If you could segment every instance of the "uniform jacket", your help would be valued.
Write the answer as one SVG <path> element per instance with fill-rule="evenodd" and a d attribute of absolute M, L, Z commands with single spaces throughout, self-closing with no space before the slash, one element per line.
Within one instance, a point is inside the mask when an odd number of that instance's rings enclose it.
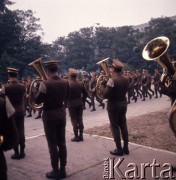
<path fill-rule="evenodd" d="M 53 76 L 49 78 L 49 79 L 41 83 L 38 94 L 37 93 L 35 101 L 37 104 L 42 103 L 43 103 L 43 121 L 48 121 L 52 123 L 53 121 L 53 123 L 58 121 L 58 119 L 64 119 L 66 115 L 64 104 L 65 99 L 68 97 L 68 92 L 69 88 L 68 81 L 64 79 L 57 76 Z M 40 91 L 40 88 L 43 86 L 45 87 L 45 92 Z M 43 83 L 43 85 L 41 84 Z"/>
<path fill-rule="evenodd" d="M 17 131 L 14 121 L 13 117 L 8 118 L 7 116 L 5 104 L 5 100 L 4 95 L 0 95 L 0 135 L 4 137 L 4 141 L 1 146 L 2 146 L 3 151 L 4 150 L 9 150 L 13 148 L 15 145 L 16 147 L 17 141 Z"/>
<path fill-rule="evenodd" d="M 20 116 L 24 116 L 25 114 L 25 97 L 26 89 L 24 84 L 20 83 L 17 82 L 19 81 L 10 81 L 5 87 L 5 95 L 8 96 L 8 97 L 10 101 L 14 107 L 15 109 L 15 113 L 16 111 L 15 115 Z"/>
<path fill-rule="evenodd" d="M 119 108 L 123 106 L 127 106 L 127 104 L 126 95 L 129 87 L 129 83 L 128 78 L 120 73 L 116 73 L 116 74 L 112 76 L 112 79 L 114 83 L 114 87 L 107 86 L 105 89 L 104 94 L 104 98 L 107 99 L 108 99 L 107 105 L 107 109 L 114 109 Z"/>
<path fill-rule="evenodd" d="M 71 107 L 83 106 L 84 103 L 83 103 L 86 98 L 88 95 L 84 85 L 83 82 L 76 80 L 69 80 L 69 96 L 67 102 L 68 109 L 70 107 Z"/>

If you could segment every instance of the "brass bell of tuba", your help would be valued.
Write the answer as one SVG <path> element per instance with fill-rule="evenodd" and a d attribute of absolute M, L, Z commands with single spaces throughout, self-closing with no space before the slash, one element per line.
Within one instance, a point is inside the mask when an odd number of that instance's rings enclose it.
<path fill-rule="evenodd" d="M 36 104 L 35 101 L 34 95 L 35 95 L 37 90 L 36 86 L 39 86 L 40 82 L 48 79 L 48 77 L 42 65 L 42 58 L 40 58 L 30 63 L 29 66 L 31 66 L 35 69 L 38 74 L 40 78 L 41 79 L 37 79 L 33 80 L 30 86 L 28 98 L 28 103 L 31 108 L 38 111 L 42 109 L 43 108 L 43 104 Z"/>
<path fill-rule="evenodd" d="M 101 65 L 101 66 L 105 73 L 105 75 L 100 75 L 97 80 L 96 87 L 96 94 L 99 99 L 101 100 L 105 99 L 103 97 L 101 85 L 104 83 L 102 82 L 107 82 L 111 76 L 110 71 L 108 65 L 108 63 L 109 57 L 107 58 L 102 60 L 96 63 L 97 64 Z"/>
<path fill-rule="evenodd" d="M 163 69 L 163 73 L 162 73 L 160 81 L 167 87 L 170 87 L 168 86 L 172 85 L 172 76 L 174 75 L 175 71 L 174 63 L 171 59 L 167 52 L 170 42 L 170 41 L 167 37 L 163 36 L 162 36 L 155 38 L 148 42 L 144 48 L 142 54 L 142 55 L 144 59 L 149 61 L 152 60 L 156 60 L 156 62 L 158 62 Z"/>
<path fill-rule="evenodd" d="M 173 77 L 176 71 L 174 65 L 174 63 L 176 62 L 172 61 L 167 52 L 170 42 L 168 38 L 163 36 L 155 38 L 154 39 L 147 43 L 147 44 L 144 48 L 142 54 L 143 58 L 147 60 L 155 60 L 161 65 L 163 69 L 163 73 L 160 80 L 164 86 L 165 85 L 167 87 L 172 87 L 172 85 Z M 176 99 L 168 113 L 169 124 L 175 136 L 176 136 L 176 108 L 175 103 L 176 105 Z"/>

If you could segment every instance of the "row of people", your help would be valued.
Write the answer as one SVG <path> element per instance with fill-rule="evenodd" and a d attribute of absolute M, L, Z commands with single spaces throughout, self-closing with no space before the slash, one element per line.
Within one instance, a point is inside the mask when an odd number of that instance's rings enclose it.
<path fill-rule="evenodd" d="M 123 74 L 128 77 L 129 82 L 129 86 L 127 94 L 128 103 L 131 103 L 131 100 L 134 100 L 134 102 L 137 102 L 138 97 L 142 98 L 142 101 L 145 101 L 146 97 L 149 97 L 150 100 L 155 94 L 155 98 L 161 97 L 162 95 L 160 89 L 161 88 L 160 83 L 160 79 L 161 75 L 156 68 L 154 72 L 153 79 L 152 77 L 147 69 L 144 69 L 141 74 L 138 70 L 134 71 L 124 71 Z M 96 111 L 95 100 L 97 101 L 102 108 L 104 110 L 105 106 L 104 102 L 100 99 L 98 97 L 96 93 L 96 89 L 97 81 L 98 77 L 95 72 L 91 72 L 90 74 L 90 78 L 87 73 L 83 73 L 81 79 L 78 79 L 83 82 L 86 89 L 88 95 L 86 99 L 85 97 L 84 104 L 84 109 L 86 109 L 86 103 L 88 104 L 89 108 L 92 107 L 91 111 Z M 35 110 L 33 110 L 31 106 L 28 104 L 28 100 L 27 100 L 31 84 L 33 80 L 30 76 L 26 80 L 22 79 L 21 83 L 25 85 L 26 90 L 26 94 L 25 107 L 27 113 L 26 114 L 27 117 L 32 117 L 32 114 L 35 114 Z M 42 110 L 38 111 L 36 116 L 35 119 L 41 118 Z M 68 74 L 67 76 L 63 76 L 64 80 L 68 78 Z M 154 87 L 154 91 L 151 87 L 152 83 Z"/>
<path fill-rule="evenodd" d="M 43 113 L 42 117 L 46 139 L 47 141 L 50 155 L 52 170 L 51 172 L 46 173 L 46 177 L 55 179 L 62 178 L 66 178 L 66 172 L 65 167 L 67 163 L 67 151 L 65 139 L 66 115 L 66 108 L 67 106 L 71 120 L 73 126 L 74 136 L 71 140 L 74 142 L 78 142 L 83 141 L 83 131 L 84 127 L 83 122 L 83 102 L 87 95 L 87 91 L 86 91 L 83 83 L 77 80 L 77 74 L 75 69 L 71 68 L 69 70 L 69 81 L 59 77 L 58 70 L 58 61 L 49 61 L 44 63 L 45 65 L 46 71 L 49 78 L 45 81 L 40 83 L 39 87 L 39 91 L 35 95 L 35 103 L 39 104 L 43 102 Z M 18 74 L 18 70 L 14 68 L 8 68 L 8 83 L 1 88 L 1 94 L 9 98 L 9 102 L 11 103 L 15 113 L 13 116 L 15 124 L 17 128 L 18 139 L 16 144 L 13 146 L 14 154 L 10 157 L 13 159 L 20 159 L 25 158 L 25 137 L 24 124 L 25 110 L 26 88 L 24 84 L 18 82 L 17 76 Z M 7 169 L 5 159 L 3 154 L 0 148 L 0 156 L 5 160 L 0 164 L 0 168 L 1 166 L 0 175 L 6 179 L 7 179 Z M 2 132 L 0 126 L 0 137 Z M 0 147 L 1 149 L 1 141 L 0 143 Z"/>
<path fill-rule="evenodd" d="M 85 100 L 88 96 L 84 83 L 77 80 L 77 71 L 71 67 L 69 70 L 69 79 L 59 78 L 57 61 L 48 61 L 44 63 L 49 79 L 40 83 L 39 90 L 36 94 L 35 101 L 38 104 L 43 103 L 43 113 L 42 118 L 51 161 L 52 171 L 45 174 L 49 178 L 65 178 L 66 174 L 65 167 L 67 163 L 67 152 L 65 136 L 66 118 L 66 106 L 68 110 L 71 120 L 73 126 L 74 136 L 71 140 L 75 142 L 83 141 L 83 132 L 84 128 L 83 121 L 83 107 Z M 107 100 L 107 109 L 111 127 L 112 133 L 114 137 L 116 148 L 114 151 L 110 151 L 111 154 L 121 156 L 124 154 L 129 154 L 128 143 L 128 130 L 126 122 L 127 103 L 127 99 L 126 95 L 130 85 L 129 77 L 122 72 L 124 65 L 119 60 L 115 59 L 112 65 L 112 77 L 108 81 L 104 88 L 103 95 Z M 25 85 L 17 82 L 18 69 L 10 68 L 8 69 L 9 83 L 2 88 L 1 93 L 7 96 L 15 109 L 15 114 L 13 115 L 17 129 L 18 135 L 18 143 L 15 144 L 14 149 L 14 154 L 10 157 L 13 159 L 20 159 L 25 157 L 25 153 L 24 151 L 25 147 L 24 124 L 25 107 L 24 102 L 26 91 Z M 120 131 L 124 143 L 122 148 L 121 142 Z M 5 164 L 4 166 L 4 173 L 6 170 Z"/>
<path fill-rule="evenodd" d="M 157 69 L 155 69 L 154 74 L 152 79 L 152 77 L 147 69 L 143 69 L 142 73 L 141 74 L 138 70 L 136 71 L 126 71 L 125 70 L 124 75 L 128 77 L 130 85 L 129 84 L 128 95 L 128 103 L 130 103 L 132 98 L 136 103 L 138 97 L 142 98 L 142 101 L 145 101 L 146 97 L 148 97 L 151 99 L 155 94 L 155 98 L 161 97 L 162 95 L 160 90 L 161 88 L 160 78 L 161 76 Z M 154 87 L 154 89 L 152 89 L 152 84 Z"/>

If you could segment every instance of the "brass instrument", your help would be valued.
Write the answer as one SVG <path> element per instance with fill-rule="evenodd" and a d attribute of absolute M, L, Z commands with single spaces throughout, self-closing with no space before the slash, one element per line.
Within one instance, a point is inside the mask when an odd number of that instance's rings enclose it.
<path fill-rule="evenodd" d="M 36 85 L 40 83 L 40 82 L 48 79 L 48 77 L 43 67 L 41 62 L 42 60 L 42 58 L 40 58 L 36 60 L 29 64 L 29 66 L 32 66 L 37 72 L 40 78 L 40 79 L 33 80 L 30 86 L 29 92 L 28 99 L 29 106 L 33 109 L 38 111 L 42 109 L 43 108 L 43 104 L 36 104 L 35 102 L 34 95 L 36 94 L 36 90 L 37 90 L 35 86 Z"/>
<path fill-rule="evenodd" d="M 0 145 L 4 142 L 4 138 L 1 134 L 0 137 Z"/>
<path fill-rule="evenodd" d="M 147 43 L 143 50 L 142 55 L 144 59 L 149 61 L 152 60 L 156 60 L 156 62 L 158 62 L 163 69 L 163 73 L 162 73 L 160 81 L 167 87 L 171 86 L 172 84 L 172 76 L 174 75 L 175 71 L 174 63 L 171 59 L 167 52 L 170 42 L 170 40 L 166 37 L 162 36 L 153 39 Z"/>
<path fill-rule="evenodd" d="M 109 58 L 105 58 L 107 59 L 104 59 L 96 63 L 96 64 L 100 64 L 106 74 L 107 75 L 100 75 L 97 80 L 96 87 L 96 94 L 99 99 L 102 100 L 104 99 L 102 94 L 102 90 L 101 86 L 103 82 L 107 82 L 111 76 L 107 61 L 109 60 Z"/>
<path fill-rule="evenodd" d="M 142 54 L 143 58 L 147 60 L 155 60 L 160 64 L 163 69 L 163 73 L 160 80 L 162 83 L 164 85 L 169 88 L 169 87 L 173 87 L 172 86 L 173 77 L 176 72 L 176 70 L 174 66 L 175 61 L 172 61 L 167 52 L 170 42 L 168 38 L 163 36 L 155 38 L 154 39 L 147 43 L 147 44 L 144 48 Z M 176 137 L 176 108 L 175 103 L 176 105 L 176 100 L 175 100 L 168 114 L 168 118 L 170 127 Z"/>

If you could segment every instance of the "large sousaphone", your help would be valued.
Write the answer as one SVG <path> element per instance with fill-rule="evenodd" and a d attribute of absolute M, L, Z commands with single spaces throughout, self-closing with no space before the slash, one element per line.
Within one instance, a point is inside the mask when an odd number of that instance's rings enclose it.
<path fill-rule="evenodd" d="M 108 66 L 108 62 L 109 58 L 105 58 L 107 59 L 104 59 L 96 63 L 97 64 L 101 65 L 101 66 L 105 73 L 105 75 L 100 75 L 97 80 L 96 87 L 96 94 L 99 99 L 102 100 L 104 99 L 101 86 L 103 82 L 107 82 L 111 76 L 110 71 Z"/>
<path fill-rule="evenodd" d="M 28 99 L 29 106 L 33 109 L 37 111 L 41 110 L 43 108 L 43 104 L 36 104 L 35 101 L 36 90 L 37 91 L 36 85 L 40 83 L 40 82 L 48 79 L 48 77 L 45 71 L 45 70 L 42 65 L 42 58 L 40 58 L 30 63 L 29 66 L 32 66 L 36 71 L 40 78 L 38 79 L 33 80 L 30 86 L 29 92 Z"/>
<path fill-rule="evenodd" d="M 173 77 L 176 72 L 176 70 L 173 62 L 167 52 L 170 42 L 168 38 L 164 36 L 160 36 L 160 37 L 155 38 L 148 42 L 144 48 L 142 54 L 142 55 L 144 59 L 149 61 L 154 60 L 158 63 L 159 63 L 162 68 L 163 68 L 163 72 L 160 79 L 161 83 L 165 85 L 167 87 L 172 87 L 173 83 Z M 175 107 L 176 102 L 176 101 L 175 101 L 170 110 L 168 114 L 169 116 L 169 122 L 171 129 L 176 137 L 176 105 Z"/>

